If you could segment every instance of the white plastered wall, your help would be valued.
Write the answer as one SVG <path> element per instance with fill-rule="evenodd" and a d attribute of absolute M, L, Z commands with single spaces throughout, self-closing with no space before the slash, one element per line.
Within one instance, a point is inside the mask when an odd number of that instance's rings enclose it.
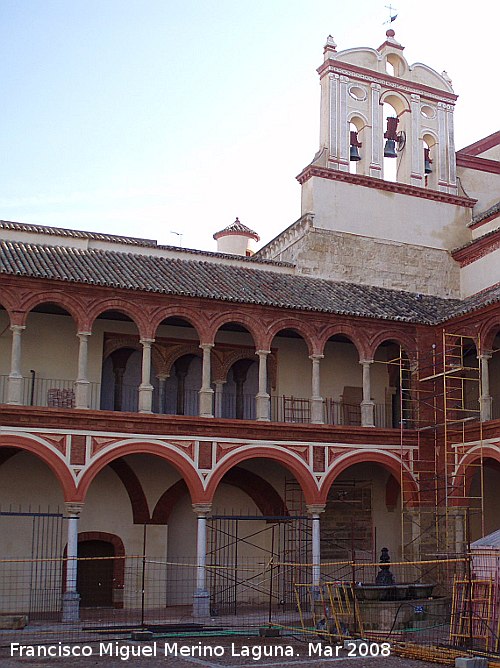
<path fill-rule="evenodd" d="M 495 284 L 499 282 L 500 248 L 480 258 L 474 262 L 461 268 L 461 294 L 462 298 L 467 297 Z"/>

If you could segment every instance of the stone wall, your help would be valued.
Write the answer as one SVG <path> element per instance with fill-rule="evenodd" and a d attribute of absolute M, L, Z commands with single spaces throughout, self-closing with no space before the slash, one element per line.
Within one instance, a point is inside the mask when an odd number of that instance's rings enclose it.
<path fill-rule="evenodd" d="M 279 237 L 263 250 L 262 256 L 296 264 L 298 273 L 329 279 L 415 292 L 449 298 L 460 298 L 460 271 L 459 266 L 447 251 L 416 245 L 315 228 L 300 221 L 296 234 L 287 234 L 282 244 L 278 244 Z"/>

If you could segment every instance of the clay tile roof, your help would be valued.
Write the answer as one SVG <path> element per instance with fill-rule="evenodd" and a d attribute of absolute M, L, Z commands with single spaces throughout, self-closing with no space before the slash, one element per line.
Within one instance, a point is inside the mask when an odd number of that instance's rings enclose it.
<path fill-rule="evenodd" d="M 0 274 L 89 284 L 124 289 L 159 293 L 302 310 L 425 324 L 434 324 L 460 313 L 475 309 L 488 302 L 500 300 L 500 286 L 494 291 L 470 298 L 464 301 L 440 298 L 378 287 L 360 285 L 257 269 L 250 266 L 234 266 L 195 259 L 170 258 L 98 249 L 84 249 L 4 241 L 0 245 Z"/>
<path fill-rule="evenodd" d="M 215 233 L 212 237 L 216 240 L 222 236 L 230 234 L 235 234 L 246 235 L 256 240 L 254 241 L 259 241 L 260 239 L 259 235 L 248 227 L 240 222 L 238 216 L 234 222 L 223 229 Z"/>
<path fill-rule="evenodd" d="M 500 202 L 498 202 L 486 210 L 473 217 L 472 220 L 468 225 L 470 227 L 487 219 L 487 218 L 494 217 L 498 214 L 500 214 Z"/>
<path fill-rule="evenodd" d="M 29 224 L 7 221 L 0 221 L 0 229 L 10 230 L 30 233 L 43 234 L 51 236 L 60 236 L 111 242 L 132 245 L 138 245 L 144 247 L 155 247 L 157 244 L 155 240 L 144 239 L 118 235 L 114 235 L 91 232 L 39 225 Z"/>

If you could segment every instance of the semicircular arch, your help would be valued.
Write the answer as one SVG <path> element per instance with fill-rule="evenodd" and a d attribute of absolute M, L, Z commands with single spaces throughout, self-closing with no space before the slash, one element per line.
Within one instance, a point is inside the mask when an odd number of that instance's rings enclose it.
<path fill-rule="evenodd" d="M 133 454 L 149 454 L 160 457 L 172 465 L 186 482 L 193 503 L 204 501 L 204 494 L 203 487 L 193 464 L 180 453 L 154 441 L 138 440 L 132 443 L 128 442 L 103 449 L 86 470 L 79 481 L 76 493 L 77 498 L 75 500 L 83 502 L 90 485 L 100 471 L 107 465 L 118 458 Z"/>
<path fill-rule="evenodd" d="M 207 500 L 211 501 L 217 488 L 225 474 L 232 468 L 245 461 L 253 459 L 270 459 L 277 462 L 286 468 L 294 475 L 300 486 L 304 495 L 307 504 L 312 504 L 317 502 L 318 490 L 315 481 L 304 462 L 297 456 L 283 448 L 274 446 L 274 447 L 259 446 L 261 447 L 242 448 L 232 452 L 219 462 L 216 469 L 212 475 L 207 486 L 206 493 Z"/>

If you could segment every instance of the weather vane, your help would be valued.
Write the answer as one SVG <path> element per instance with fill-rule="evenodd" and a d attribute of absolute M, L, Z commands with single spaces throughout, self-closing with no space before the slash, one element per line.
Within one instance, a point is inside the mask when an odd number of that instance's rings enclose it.
<path fill-rule="evenodd" d="M 392 23 L 397 18 L 398 14 L 393 12 L 397 12 L 396 8 L 393 8 L 392 5 L 388 5 L 390 6 L 385 6 L 389 11 L 389 19 L 383 23 L 385 24 Z"/>

